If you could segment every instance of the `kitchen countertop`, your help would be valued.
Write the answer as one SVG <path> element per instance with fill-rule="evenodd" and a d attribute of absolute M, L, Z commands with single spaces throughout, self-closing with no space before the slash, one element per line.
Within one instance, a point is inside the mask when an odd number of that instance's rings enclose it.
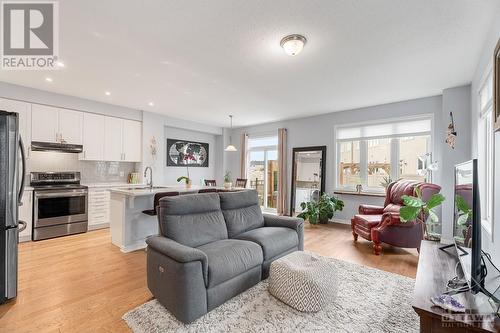
<path fill-rule="evenodd" d="M 174 191 L 185 194 L 186 193 L 197 193 L 201 189 L 214 188 L 223 190 L 225 187 L 216 187 L 196 186 L 194 185 L 187 189 L 185 186 L 155 186 L 152 190 L 148 188 L 141 188 L 134 189 L 128 188 L 111 188 L 110 191 L 111 193 L 120 194 L 131 197 L 150 196 L 160 192 L 165 192 Z M 244 190 L 244 188 L 233 188 L 230 190 Z M 145 184 L 143 187 L 147 187 Z"/>
<path fill-rule="evenodd" d="M 104 188 L 123 187 L 139 187 L 146 186 L 146 184 L 132 184 L 124 182 L 119 182 L 99 183 L 87 183 L 83 182 L 80 184 L 91 188 Z"/>

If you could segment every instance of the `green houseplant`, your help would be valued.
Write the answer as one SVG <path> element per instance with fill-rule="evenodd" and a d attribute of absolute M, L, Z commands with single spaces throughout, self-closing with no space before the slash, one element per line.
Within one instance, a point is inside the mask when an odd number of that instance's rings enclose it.
<path fill-rule="evenodd" d="M 420 189 L 416 187 L 415 192 L 416 196 L 408 196 L 406 195 L 402 196 L 404 206 L 400 208 L 400 220 L 404 223 L 415 220 L 420 214 L 420 220 L 423 221 L 424 234 L 427 234 L 428 239 L 439 239 L 440 237 L 433 234 L 432 236 L 429 231 L 428 233 L 427 227 L 431 228 L 434 226 L 439 224 L 439 218 L 433 209 L 441 205 L 445 201 L 445 197 L 439 193 L 432 195 L 426 202 L 422 198 L 422 194 Z M 424 221 L 426 216 L 429 216 L 428 221 Z"/>
<path fill-rule="evenodd" d="M 185 183 L 186 188 L 190 188 L 192 183 L 190 178 L 189 177 L 189 170 L 188 166 L 186 166 L 187 172 L 187 176 L 181 176 L 177 178 L 177 182 L 179 182 L 184 181 Z"/>
<path fill-rule="evenodd" d="M 344 202 L 336 197 L 328 195 L 327 193 L 324 193 L 318 201 L 313 200 L 308 202 L 303 202 L 299 205 L 303 211 L 298 216 L 298 217 L 309 221 L 310 224 L 315 225 L 319 223 L 327 223 L 329 219 L 333 217 L 336 211 L 342 211 L 344 206 Z"/>
<path fill-rule="evenodd" d="M 233 186 L 232 185 L 231 172 L 227 170 L 224 176 L 224 188 L 229 189 Z"/>

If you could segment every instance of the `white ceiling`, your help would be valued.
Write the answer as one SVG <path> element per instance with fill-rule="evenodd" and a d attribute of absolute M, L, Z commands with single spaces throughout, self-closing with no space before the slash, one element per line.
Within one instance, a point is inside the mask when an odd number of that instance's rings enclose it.
<path fill-rule="evenodd" d="M 239 126 L 300 117 L 439 94 L 445 88 L 465 84 L 471 80 L 486 34 L 494 18 L 500 16 L 500 0 L 438 0 L 221 0 L 177 1 L 155 0 L 130 1 L 116 0 L 60 1 L 60 55 L 67 67 L 56 72 L 26 71 L 0 71 L 0 80 L 21 85 L 164 114 L 214 125 L 228 126 L 228 114 L 235 114 L 234 125 Z M 281 38 L 290 33 L 299 33 L 307 36 L 308 42 L 303 52 L 295 57 L 285 55 L 279 44 Z M 52 83 L 44 81 L 47 76 L 54 78 Z M 154 101 L 154 107 L 147 106 L 149 101 Z M 104 91 L 110 91 L 112 96 L 105 96 Z"/>

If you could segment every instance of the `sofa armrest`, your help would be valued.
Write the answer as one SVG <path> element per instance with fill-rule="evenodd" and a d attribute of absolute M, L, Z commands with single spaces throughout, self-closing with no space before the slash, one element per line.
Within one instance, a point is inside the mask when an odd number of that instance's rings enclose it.
<path fill-rule="evenodd" d="M 370 205 L 361 204 L 359 207 L 359 214 L 364 215 L 374 215 L 383 214 L 384 212 L 384 207 L 380 206 Z"/>
<path fill-rule="evenodd" d="M 392 212 L 388 212 L 383 214 L 381 222 L 377 227 L 379 229 L 389 226 L 394 226 L 411 227 L 417 223 L 419 223 L 417 220 L 405 222 L 400 221 L 400 214 L 398 213 Z"/>
<path fill-rule="evenodd" d="M 266 227 L 285 227 L 293 229 L 297 232 L 299 242 L 298 247 L 301 252 L 304 248 L 304 220 L 299 218 L 290 217 L 284 216 L 279 216 L 267 214 L 263 214 L 264 218 L 264 223 Z"/>
<path fill-rule="evenodd" d="M 189 247 L 179 243 L 171 239 L 165 237 L 159 236 L 152 236 L 145 239 L 148 246 L 160 253 L 180 263 L 187 263 L 195 261 L 200 261 L 202 265 L 203 276 L 206 284 L 208 283 L 208 259 L 205 253 L 198 249 Z"/>

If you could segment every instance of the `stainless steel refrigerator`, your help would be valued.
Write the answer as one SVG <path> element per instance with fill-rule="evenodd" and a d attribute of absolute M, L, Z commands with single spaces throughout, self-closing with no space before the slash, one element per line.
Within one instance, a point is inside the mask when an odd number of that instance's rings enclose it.
<path fill-rule="evenodd" d="M 25 160 L 23 147 L 19 131 L 19 118 L 17 113 L 0 110 L 0 303 L 17 296 L 18 246 L 19 232 L 26 228 L 26 223 L 18 220 L 18 208 L 21 203 L 24 188 L 25 172 Z"/>

